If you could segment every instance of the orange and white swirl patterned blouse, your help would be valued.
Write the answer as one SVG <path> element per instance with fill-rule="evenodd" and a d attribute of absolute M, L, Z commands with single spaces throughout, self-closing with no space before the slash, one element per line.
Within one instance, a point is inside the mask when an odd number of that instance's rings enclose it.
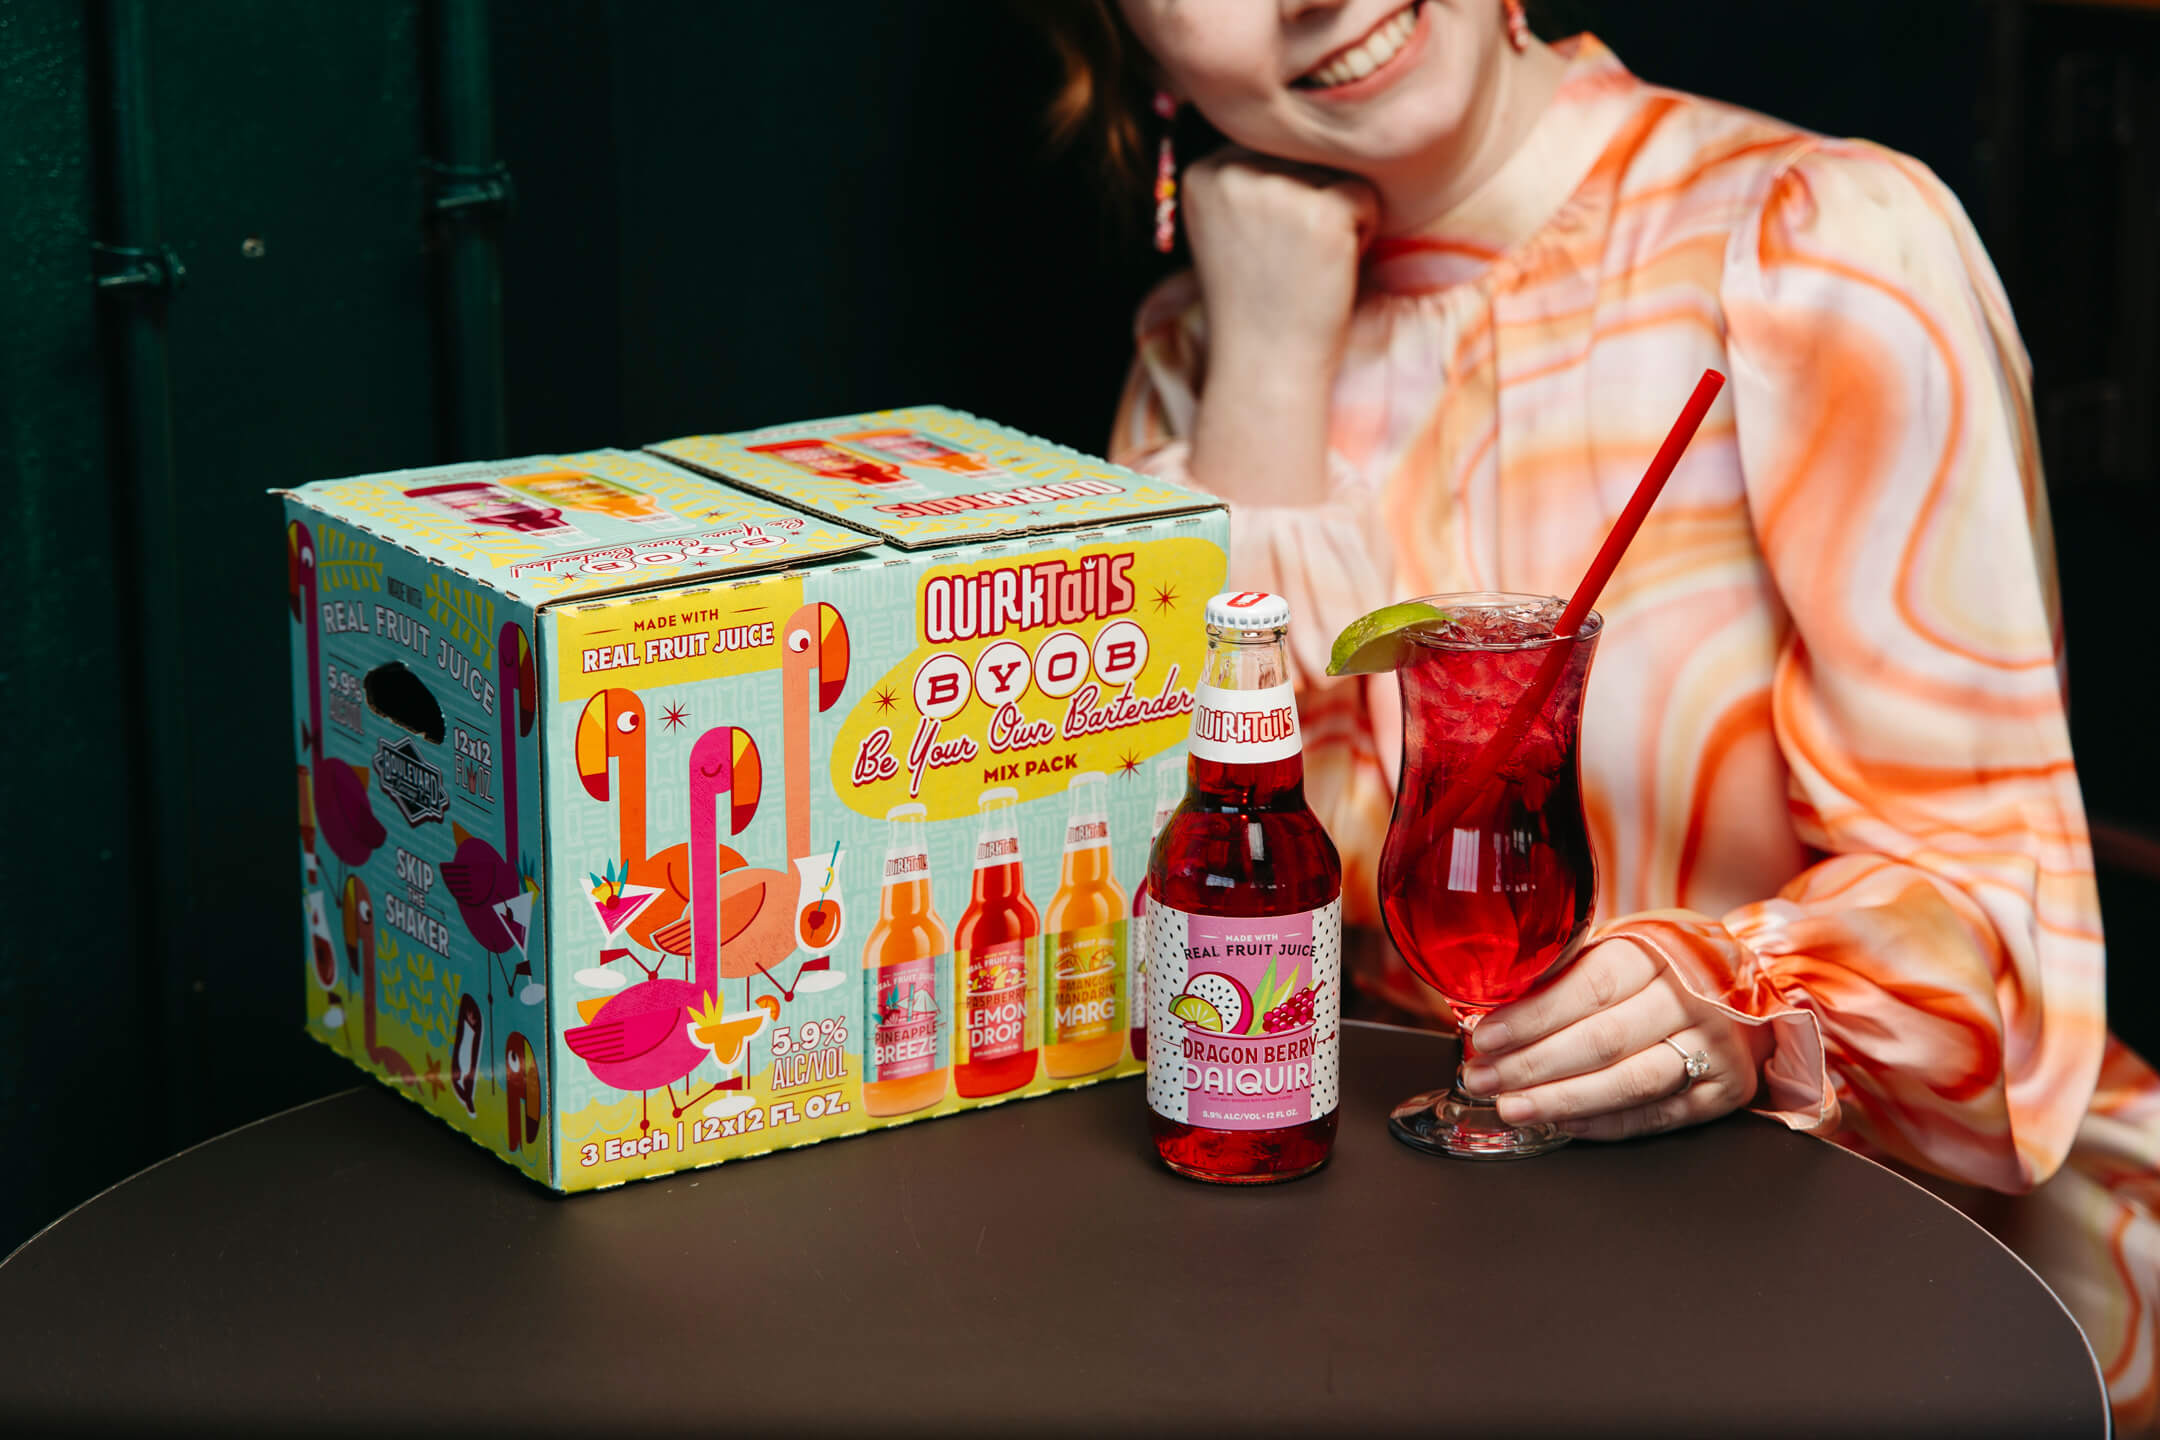
<path fill-rule="evenodd" d="M 2052 541 L 2031 416 L 2028 363 L 1985 252 L 1951 193 L 1914 160 L 1643 83 L 1587 35 L 1563 47 L 1571 66 L 1559 97 L 1505 168 L 1427 233 L 1373 247 L 1331 404 L 1329 500 L 1313 507 L 1233 506 L 1232 581 L 1285 594 L 1293 604 L 1309 793 L 1345 856 L 1347 919 L 1375 921 L 1375 874 L 1400 759 L 1401 715 L 1392 677 L 1329 680 L 1323 670 L 1331 637 L 1355 616 L 1406 595 L 1485 589 L 1566 595 L 1583 571 L 1703 367 L 1725 371 L 1730 382 L 1600 602 L 1607 621 L 1587 698 L 1580 756 L 1600 875 L 1597 934 L 1629 936 L 1664 957 L 1693 992 L 1775 1033 L 1759 1107 L 1787 1124 L 1972 1185 L 2023 1193 L 2069 1218 L 2024 1248 L 2086 1327 L 2126 1431 L 2154 1416 L 2154 1301 L 2160 1297 L 2160 1082 L 2104 1028 L 2104 953 L 2085 819 L 2066 726 Z M 1189 273 L 1167 281 L 1146 302 L 1111 454 L 1125 464 L 1182 479 L 1206 366 L 1206 315 Z M 1437 1013 L 1430 990 L 1396 963 L 1358 983 L 1401 1007 Z"/>

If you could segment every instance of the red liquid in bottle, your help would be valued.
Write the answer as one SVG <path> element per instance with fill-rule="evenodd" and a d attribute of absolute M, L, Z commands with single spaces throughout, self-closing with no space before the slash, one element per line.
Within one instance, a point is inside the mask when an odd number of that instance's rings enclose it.
<path fill-rule="evenodd" d="M 1333 1059 L 1339 1024 L 1339 906 L 1342 868 L 1334 845 L 1306 800 L 1293 712 L 1288 741 L 1202 744 L 1211 698 L 1228 706 L 1217 685 L 1255 702 L 1262 693 L 1289 698 L 1282 634 L 1288 607 L 1258 608 L 1273 597 L 1238 596 L 1232 614 L 1283 616 L 1264 630 L 1215 625 L 1212 601 L 1210 651 L 1196 721 L 1186 794 L 1156 840 L 1148 873 L 1150 930 L 1171 920 L 1166 911 L 1197 917 L 1276 917 L 1304 925 L 1318 948 L 1330 949 L 1323 972 L 1318 961 L 1285 963 L 1317 982 L 1268 1006 L 1281 994 L 1253 994 L 1254 986 L 1228 984 L 1229 995 L 1210 993 L 1221 1005 L 1193 1011 L 1232 1034 L 1302 1035 L 1324 1046 L 1325 1067 L 1316 1054 L 1311 1095 L 1312 1118 L 1278 1128 L 1246 1128 L 1187 1123 L 1165 1114 L 1156 1101 L 1157 1087 L 1169 1083 L 1159 1061 L 1190 1061 L 1209 1038 L 1176 1010 L 1171 967 L 1150 973 L 1150 1124 L 1159 1155 L 1172 1169 L 1190 1177 L 1222 1183 L 1262 1183 L 1293 1178 L 1318 1168 L 1330 1155 L 1338 1124 Z M 1268 755 L 1288 745 L 1288 752 L 1248 763 L 1212 758 L 1197 752 Z M 1166 940 L 1154 947 L 1154 960 L 1164 960 Z M 1192 970 L 1225 962 L 1195 959 Z M 1187 994 L 1201 989 L 1189 978 Z M 1327 923 L 1334 932 L 1321 944 Z"/>
<path fill-rule="evenodd" d="M 1015 1091 L 1034 1080 L 1038 1065 L 1034 1025 L 1030 1023 L 1029 999 L 1037 990 L 1041 927 L 1038 911 L 1025 893 L 1015 811 L 1016 791 L 1001 788 L 984 794 L 971 898 L 955 929 L 953 942 L 958 970 L 958 1040 L 954 1073 L 957 1092 L 966 1098 L 985 1098 Z"/>

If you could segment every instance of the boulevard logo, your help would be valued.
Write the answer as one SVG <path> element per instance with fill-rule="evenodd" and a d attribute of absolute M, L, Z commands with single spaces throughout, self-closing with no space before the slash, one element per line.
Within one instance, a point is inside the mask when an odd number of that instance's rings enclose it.
<path fill-rule="evenodd" d="M 411 828 L 426 822 L 443 820 L 447 812 L 450 794 L 442 771 L 426 762 L 417 751 L 411 737 L 402 737 L 395 741 L 379 740 L 374 759 L 374 771 L 383 791 L 395 803 Z"/>

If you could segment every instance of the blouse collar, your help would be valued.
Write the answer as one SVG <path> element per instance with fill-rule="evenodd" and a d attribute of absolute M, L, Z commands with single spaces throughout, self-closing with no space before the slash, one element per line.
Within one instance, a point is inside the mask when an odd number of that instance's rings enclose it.
<path fill-rule="evenodd" d="M 1584 33 L 1554 46 L 1568 62 L 1562 84 L 1519 148 L 1489 179 L 1446 214 L 1417 234 L 1382 238 L 1374 243 L 1364 258 L 1364 279 L 1368 288 L 1394 294 L 1430 294 L 1474 279 L 1541 229 L 1579 189 L 1646 89 L 1594 35 Z"/>

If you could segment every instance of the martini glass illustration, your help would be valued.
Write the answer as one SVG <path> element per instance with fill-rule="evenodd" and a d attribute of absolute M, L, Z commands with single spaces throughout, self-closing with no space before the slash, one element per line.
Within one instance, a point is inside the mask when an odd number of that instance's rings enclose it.
<path fill-rule="evenodd" d="M 660 887 L 635 884 L 627 879 L 627 865 L 619 868 L 611 858 L 607 863 L 604 875 L 589 874 L 589 898 L 609 945 L 601 951 L 602 965 L 579 970 L 573 978 L 589 988 L 612 990 L 622 988 L 627 978 L 607 966 L 607 962 L 631 953 L 626 945 L 619 943 L 621 934 L 652 901 L 662 893 Z"/>

